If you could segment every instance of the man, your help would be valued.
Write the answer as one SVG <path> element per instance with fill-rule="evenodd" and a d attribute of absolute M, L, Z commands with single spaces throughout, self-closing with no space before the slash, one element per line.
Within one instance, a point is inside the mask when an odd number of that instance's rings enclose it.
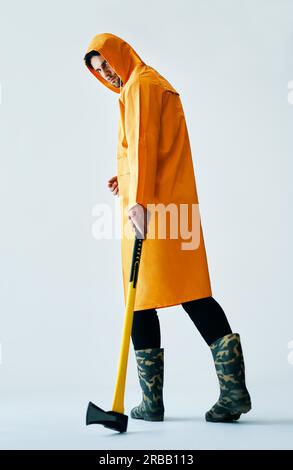
<path fill-rule="evenodd" d="M 118 195 L 121 202 L 122 239 L 121 243 L 124 301 L 126 298 L 134 238 L 125 236 L 129 225 L 144 239 L 137 288 L 132 332 L 132 336 L 137 362 L 139 379 L 142 390 L 142 402 L 131 410 L 131 417 L 139 419 L 158 421 L 164 420 L 163 388 L 164 349 L 160 347 L 160 327 L 156 309 L 181 304 L 211 349 L 220 385 L 220 398 L 206 414 L 206 420 L 216 422 L 239 420 L 240 415 L 249 411 L 251 407 L 250 397 L 245 384 L 244 363 L 239 334 L 232 332 L 224 311 L 212 295 L 207 259 L 200 217 L 197 216 L 198 199 L 190 145 L 183 108 L 178 91 L 156 70 L 144 62 L 127 42 L 113 34 L 103 33 L 95 36 L 88 47 L 84 60 L 89 71 L 103 84 L 112 91 L 119 93 L 119 112 L 117 158 L 117 175 L 108 180 L 108 185 L 114 195 Z M 157 229 L 162 229 L 156 215 L 161 220 L 164 215 L 164 237 L 158 236 Z M 192 243 L 188 244 L 186 234 L 191 236 Z M 148 237 L 149 232 L 156 235 Z"/>

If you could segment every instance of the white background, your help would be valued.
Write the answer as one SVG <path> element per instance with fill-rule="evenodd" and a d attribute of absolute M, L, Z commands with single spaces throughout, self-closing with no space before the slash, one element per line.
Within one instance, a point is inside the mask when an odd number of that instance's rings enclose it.
<path fill-rule="evenodd" d="M 2 93 L 0 109 L 1 129 L 0 206 L 1 222 L 0 267 L 1 297 L 0 340 L 2 348 L 2 362 L 0 366 L 0 448 L 164 448 L 169 449 L 232 448 L 292 448 L 289 429 L 292 424 L 293 365 L 288 359 L 288 344 L 293 338 L 292 304 L 290 299 L 292 251 L 289 241 L 292 236 L 292 137 L 293 104 L 288 103 L 288 82 L 293 79 L 292 48 L 293 3 L 288 0 L 256 0 L 113 1 L 0 1 L 0 78 Z M 115 207 L 118 201 L 107 188 L 107 180 L 116 173 L 116 151 L 119 95 L 107 89 L 90 74 L 82 62 L 91 37 L 100 32 L 111 32 L 128 41 L 146 63 L 157 69 L 180 92 L 190 136 L 213 293 L 226 312 L 233 330 L 240 333 L 245 357 L 247 384 L 252 396 L 253 410 L 234 425 L 211 424 L 204 421 L 204 413 L 218 398 L 218 386 L 210 351 L 181 306 L 159 309 L 165 360 L 165 396 L 166 422 L 148 423 L 129 420 L 128 433 L 120 436 L 101 426 L 84 427 L 87 401 L 92 400 L 104 409 L 111 410 L 124 313 L 119 239 L 97 240 L 91 234 L 95 218 L 91 213 L 96 204 L 105 203 Z M 126 415 L 141 398 L 132 346 L 129 359 L 125 404 Z"/>

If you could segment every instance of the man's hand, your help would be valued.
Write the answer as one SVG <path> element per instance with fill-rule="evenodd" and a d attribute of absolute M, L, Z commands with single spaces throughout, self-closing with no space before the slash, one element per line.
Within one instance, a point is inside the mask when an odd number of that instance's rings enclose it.
<path fill-rule="evenodd" d="M 108 185 L 109 189 L 113 192 L 113 195 L 119 195 L 118 179 L 117 176 L 114 176 L 108 180 Z"/>
<path fill-rule="evenodd" d="M 140 204 L 135 204 L 135 205 L 131 207 L 128 211 L 128 217 L 132 225 L 132 227 L 137 233 L 137 237 L 141 239 L 142 237 L 142 239 L 146 238 L 148 222 L 149 222 L 150 213 L 149 212 L 145 207 Z"/>

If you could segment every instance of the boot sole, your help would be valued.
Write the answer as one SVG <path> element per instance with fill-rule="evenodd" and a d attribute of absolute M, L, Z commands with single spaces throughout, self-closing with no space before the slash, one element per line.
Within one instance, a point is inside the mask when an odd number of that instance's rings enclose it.
<path fill-rule="evenodd" d="M 217 418 L 205 417 L 207 422 L 231 422 L 236 421 L 240 418 L 241 414 L 240 412 L 239 414 L 229 415 L 226 416 L 221 418 Z"/>
<path fill-rule="evenodd" d="M 154 416 L 147 415 L 139 416 L 134 416 L 131 412 L 131 418 L 135 419 L 139 419 L 147 421 L 164 421 L 164 415 Z"/>
<path fill-rule="evenodd" d="M 224 416 L 221 419 L 220 417 L 218 418 L 209 417 L 208 414 L 208 412 L 205 416 L 205 418 L 207 422 L 231 422 L 235 421 L 239 419 L 242 413 L 244 414 L 249 412 L 251 409 L 251 405 L 249 408 L 245 409 L 242 410 L 237 413 L 232 414 L 228 414 Z"/>

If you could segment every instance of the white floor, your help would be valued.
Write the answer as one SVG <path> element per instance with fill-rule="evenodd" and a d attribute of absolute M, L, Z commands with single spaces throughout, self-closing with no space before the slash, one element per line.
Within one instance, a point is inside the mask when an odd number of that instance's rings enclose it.
<path fill-rule="evenodd" d="M 46 395 L 15 397 L 1 397 L 0 449 L 183 449 L 293 449 L 293 411 L 288 390 L 271 391 L 265 398 L 263 389 L 253 391 L 253 409 L 248 415 L 243 415 L 238 423 L 230 424 L 207 423 L 204 419 L 206 396 L 197 397 L 196 403 L 191 394 L 184 396 L 184 401 L 180 402 L 179 395 L 169 395 L 165 402 L 166 414 L 164 422 L 155 423 L 129 419 L 127 433 L 119 434 L 99 425 L 85 426 L 85 413 L 88 400 L 83 397 L 59 397 Z M 97 405 L 106 410 L 111 409 L 111 402 L 105 406 L 107 396 L 103 396 Z M 131 413 L 129 404 L 136 405 L 137 397 L 128 396 L 126 414 Z"/>

